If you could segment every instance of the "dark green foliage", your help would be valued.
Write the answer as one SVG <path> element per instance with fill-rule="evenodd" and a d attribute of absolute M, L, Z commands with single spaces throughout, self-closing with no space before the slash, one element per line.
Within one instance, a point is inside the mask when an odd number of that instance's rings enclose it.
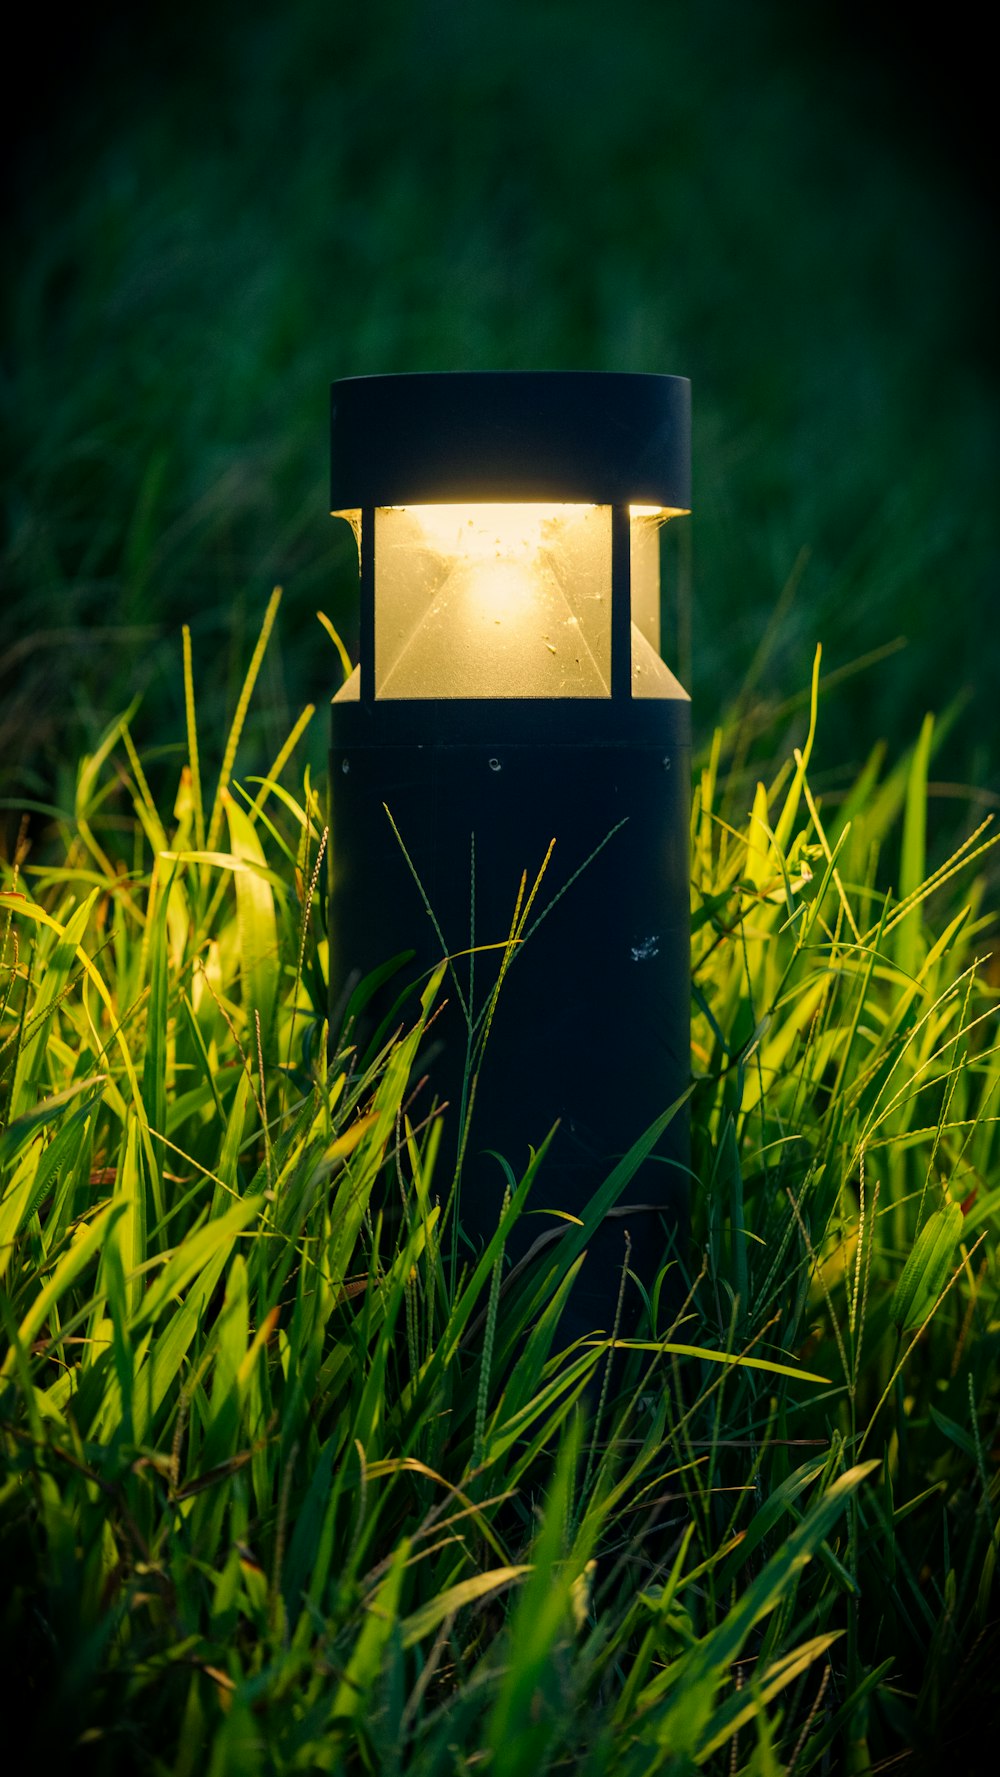
<path fill-rule="evenodd" d="M 327 518 L 326 386 L 334 376 L 382 371 L 567 367 L 688 373 L 695 385 L 695 513 L 672 538 L 670 658 L 692 690 L 703 736 L 741 690 L 752 708 L 804 679 L 817 638 L 835 671 L 905 635 L 909 647 L 879 679 L 850 682 L 829 717 L 832 759 L 857 766 L 876 740 L 912 733 L 924 713 L 972 690 L 976 700 L 936 773 L 985 785 L 996 763 L 991 685 L 1000 666 L 995 627 L 997 408 L 991 362 L 993 274 L 975 194 L 916 153 L 892 109 L 893 77 L 873 78 L 864 40 L 803 43 L 802 7 L 632 0 L 616 11 L 585 0 L 396 0 L 283 8 L 212 0 L 117 17 L 114 28 L 83 33 L 78 63 L 25 123 L 8 226 L 4 376 L 5 619 L 0 754 L 17 794 L 67 807 L 67 763 L 141 687 L 153 733 L 179 726 L 172 637 L 192 621 L 200 657 L 204 755 L 214 766 L 263 595 L 279 580 L 289 601 L 280 649 L 270 651 L 257 719 L 275 751 L 290 707 L 327 697 L 341 667 L 314 627 L 319 605 L 349 634 L 354 621 L 351 553 Z"/>

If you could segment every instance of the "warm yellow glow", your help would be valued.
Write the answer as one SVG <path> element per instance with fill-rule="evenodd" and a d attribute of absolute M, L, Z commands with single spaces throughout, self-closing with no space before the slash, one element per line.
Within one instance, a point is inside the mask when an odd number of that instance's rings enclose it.
<path fill-rule="evenodd" d="M 559 547 L 559 532 L 566 520 L 579 510 L 571 505 L 511 504 L 484 503 L 471 505 L 431 505 L 407 509 L 420 527 L 419 545 L 445 558 L 452 558 L 472 575 L 471 589 L 480 607 L 496 622 L 529 623 L 536 613 L 544 550 Z"/>
<path fill-rule="evenodd" d="M 556 537 L 560 521 L 577 515 L 582 509 L 570 504 L 538 504 L 478 503 L 474 504 L 440 504 L 390 509 L 408 512 L 419 526 L 422 544 L 433 550 L 460 557 L 478 564 L 500 562 L 527 564 Z"/>
<path fill-rule="evenodd" d="M 610 697 L 611 671 L 611 507 L 573 503 L 484 503 L 375 508 L 375 684 L 378 698 Z M 660 657 L 660 527 L 683 510 L 635 503 L 630 508 L 632 697 L 670 698 L 687 696 Z M 335 514 L 351 524 L 360 550 L 362 514 L 354 509 Z M 344 700 L 358 697 L 357 673 L 337 695 Z"/>
<path fill-rule="evenodd" d="M 630 508 L 630 569 L 632 636 L 632 688 L 634 697 L 675 696 L 676 682 L 660 660 L 661 636 L 660 532 L 668 518 L 680 515 L 682 509 L 633 504 Z"/>
<path fill-rule="evenodd" d="M 634 621 L 631 627 L 631 689 L 633 699 L 689 700 L 688 694 Z"/>
<path fill-rule="evenodd" d="M 689 509 L 679 508 L 672 508 L 653 505 L 631 504 L 629 508 L 630 519 L 654 518 L 658 520 L 665 521 L 673 517 L 687 515 Z"/>
<path fill-rule="evenodd" d="M 610 696 L 611 508 L 567 503 L 478 503 L 376 508 L 376 694 L 380 697 L 605 697 Z"/>

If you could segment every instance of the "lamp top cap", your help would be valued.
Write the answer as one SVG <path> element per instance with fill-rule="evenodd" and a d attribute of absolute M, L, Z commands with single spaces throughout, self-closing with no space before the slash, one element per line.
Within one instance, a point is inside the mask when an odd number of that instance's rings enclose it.
<path fill-rule="evenodd" d="M 687 378 L 652 374 L 557 371 L 484 371 L 352 377 L 331 384 L 331 508 L 337 512 L 370 506 L 497 501 L 577 502 L 599 504 L 646 504 L 683 511 L 690 508 L 690 385 Z"/>

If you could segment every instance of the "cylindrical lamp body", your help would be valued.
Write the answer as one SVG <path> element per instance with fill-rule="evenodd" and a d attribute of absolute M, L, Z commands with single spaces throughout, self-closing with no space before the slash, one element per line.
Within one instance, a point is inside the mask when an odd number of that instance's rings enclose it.
<path fill-rule="evenodd" d="M 333 506 L 354 521 L 362 563 L 361 669 L 332 703 L 330 964 L 333 1040 L 356 982 L 399 952 L 414 956 L 369 1002 L 351 1034 L 360 1047 L 372 1039 L 407 977 L 416 983 L 448 951 L 447 1004 L 428 1033 L 430 1089 L 449 1104 L 441 1165 L 449 1186 L 472 1071 L 476 1076 L 457 1208 L 464 1239 L 479 1248 L 497 1227 L 506 1181 L 497 1153 L 521 1176 L 530 1152 L 559 1120 L 525 1219 L 508 1248 L 514 1262 L 581 1212 L 623 1152 L 686 1088 L 689 1076 L 688 699 L 658 656 L 657 524 L 687 506 L 687 383 L 670 377 L 510 376 L 371 378 L 334 386 Z M 612 1327 L 625 1255 L 648 1292 L 668 1258 L 680 1256 L 687 1219 L 687 1119 L 677 1115 L 591 1244 L 564 1323 L 571 1335 Z M 515 948 L 506 950 L 524 874 L 527 893 L 549 858 Z M 625 1290 L 623 1334 L 638 1326 L 642 1298 L 632 1284 Z M 480 1056 L 490 998 L 501 966 L 505 971 Z M 393 439 L 386 466 L 376 450 L 377 434 Z"/>

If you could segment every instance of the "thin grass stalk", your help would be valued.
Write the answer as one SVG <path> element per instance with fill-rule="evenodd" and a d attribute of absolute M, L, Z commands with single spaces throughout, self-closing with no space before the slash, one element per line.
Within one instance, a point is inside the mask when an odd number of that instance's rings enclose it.
<path fill-rule="evenodd" d="M 476 1404 L 476 1415 L 470 1468 L 473 1474 L 478 1472 L 483 1462 L 485 1443 L 485 1432 L 494 1345 L 499 1304 L 505 1242 L 501 1240 L 491 1274 L 490 1290 L 483 1336 L 483 1344 Z M 509 1207 L 511 1194 L 509 1184 L 505 1189 L 501 1210 L 501 1220 Z"/>
<path fill-rule="evenodd" d="M 315 714 L 315 705 L 306 704 L 278 752 L 256 796 L 248 808 L 248 819 L 255 825 L 262 812 L 272 785 L 277 784 L 284 769 Z"/>
<path fill-rule="evenodd" d="M 290 1069 L 295 1032 L 295 1022 L 302 979 L 311 912 L 329 835 L 329 827 L 324 827 L 321 837 L 316 859 L 303 903 L 300 927 L 300 935 L 293 988 L 290 1003 L 288 1026 L 288 1039 L 286 1051 L 286 1067 Z"/>
<path fill-rule="evenodd" d="M 196 703 L 194 689 L 191 638 L 190 628 L 186 625 L 182 626 L 185 715 L 187 730 L 187 741 L 194 819 L 196 848 L 203 851 L 206 847 L 206 840 L 197 731 Z"/>
<path fill-rule="evenodd" d="M 217 849 L 224 816 L 224 796 L 228 789 L 238 748 L 253 692 L 270 638 L 282 597 L 282 588 L 278 586 L 273 589 L 237 704 L 236 711 L 228 735 L 216 789 L 205 843 L 209 851 Z"/>

